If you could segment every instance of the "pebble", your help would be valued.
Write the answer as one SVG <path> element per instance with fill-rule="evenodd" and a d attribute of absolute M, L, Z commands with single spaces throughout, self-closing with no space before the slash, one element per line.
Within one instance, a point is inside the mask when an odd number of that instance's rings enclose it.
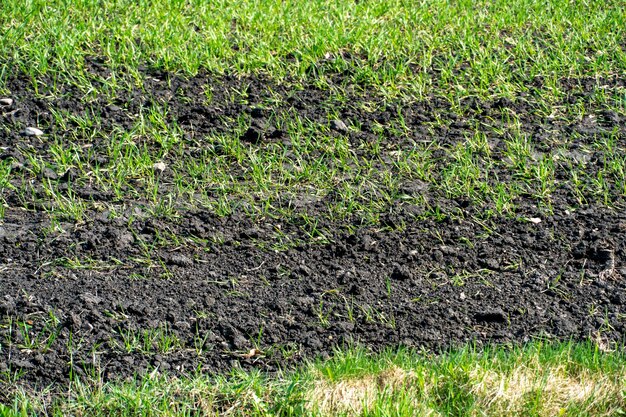
<path fill-rule="evenodd" d="M 187 321 L 179 321 L 174 323 L 174 328 L 181 331 L 190 330 L 191 326 Z"/>
<path fill-rule="evenodd" d="M 47 179 L 54 180 L 58 179 L 58 175 L 55 171 L 50 168 L 44 168 L 42 172 L 42 176 Z"/>
<path fill-rule="evenodd" d="M 338 119 L 337 119 L 330 121 L 330 126 L 333 130 L 344 133 L 348 132 L 348 128 L 346 124 L 342 121 Z"/>
<path fill-rule="evenodd" d="M 125 233 L 121 233 L 117 238 L 117 244 L 122 247 L 125 247 L 132 244 L 134 241 L 134 237 L 131 232 L 127 232 Z"/>
<path fill-rule="evenodd" d="M 9 365 L 13 365 L 15 367 L 19 368 L 32 369 L 36 367 L 31 361 L 27 360 L 15 359 L 13 359 L 9 361 Z"/>
<path fill-rule="evenodd" d="M 13 100 L 10 98 L 0 98 L 0 105 L 5 106 L 11 106 L 13 104 Z"/>
<path fill-rule="evenodd" d="M 171 265 L 174 265 L 182 267 L 188 267 L 193 265 L 193 260 L 183 255 L 177 254 L 172 255 L 168 260 L 167 258 L 167 263 Z"/>
<path fill-rule="evenodd" d="M 247 339 L 241 335 L 240 334 L 236 334 L 232 339 L 232 343 L 236 349 L 243 349 L 247 347 L 249 343 Z"/>
<path fill-rule="evenodd" d="M 40 136 L 44 134 L 44 132 L 37 128 L 32 127 L 28 127 L 24 129 L 22 133 L 23 134 L 27 136 Z"/>
<path fill-rule="evenodd" d="M 167 165 L 165 163 L 161 162 L 156 162 L 158 163 L 153 164 L 153 168 L 155 171 L 162 172 L 167 168 Z"/>
<path fill-rule="evenodd" d="M 23 168 L 24 170 L 24 164 L 16 161 L 13 161 L 10 166 L 12 171 L 21 171 Z"/>
<path fill-rule="evenodd" d="M 93 305 L 94 304 L 100 304 L 103 300 L 101 297 L 93 295 L 94 294 L 88 293 L 84 293 L 79 296 L 79 297 L 84 303 Z"/>

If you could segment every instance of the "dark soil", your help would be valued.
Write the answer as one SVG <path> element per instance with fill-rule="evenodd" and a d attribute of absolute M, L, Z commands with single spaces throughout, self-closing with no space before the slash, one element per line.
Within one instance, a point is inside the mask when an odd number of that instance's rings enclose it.
<path fill-rule="evenodd" d="M 335 223 L 320 215 L 319 226 L 330 243 L 313 241 L 297 219 L 252 218 L 237 212 L 224 218 L 203 210 L 183 210 L 177 219 L 149 218 L 132 199 L 114 202 L 127 210 L 112 220 L 109 213 L 94 211 L 85 223 L 62 223 L 53 230 L 44 204 L 22 201 L 16 192 L 5 188 L 6 214 L 0 226 L 0 392 L 9 393 L 10 375 L 19 375 L 18 384 L 30 387 L 68 382 L 69 378 L 97 374 L 108 380 L 159 370 L 176 374 L 223 371 L 237 365 L 271 371 L 299 364 L 302 359 L 330 355 L 335 347 L 358 343 L 375 350 L 398 345 L 439 350 L 465 343 L 521 343 L 535 338 L 584 340 L 590 338 L 602 343 L 623 342 L 626 331 L 626 214 L 594 204 L 574 209 L 576 202 L 569 189 L 559 189 L 553 197 L 553 213 L 541 213 L 533 201 L 519 201 L 515 217 L 475 217 L 482 210 L 463 199 L 451 200 L 431 194 L 445 213 L 437 220 L 415 214 L 420 209 L 397 201 L 381 214 L 379 224 L 361 225 L 357 218 Z M 189 80 L 154 73 L 147 78 L 145 90 L 135 90 L 110 98 L 97 96 L 90 100 L 70 85 L 52 99 L 37 99 L 28 80 L 16 77 L 6 82 L 15 104 L 0 111 L 2 159 L 12 158 L 16 170 L 27 163 L 20 150 L 28 148 L 47 153 L 47 141 L 18 134 L 24 126 L 40 126 L 48 135 L 62 132 L 49 109 L 78 114 L 94 111 L 101 115 L 101 132 L 132 127 L 132 115 L 154 102 L 167 103 L 169 117 L 183 128 L 190 147 L 200 146 L 203 133 L 232 130 L 225 120 L 244 114 L 252 123 L 240 139 L 253 147 L 284 140 L 286 133 L 272 125 L 271 113 L 259 107 L 270 87 L 284 100 L 278 106 L 315 121 L 328 118 L 327 92 L 310 87 L 298 91 L 260 79 L 211 78 L 205 74 Z M 435 133 L 442 144 L 463 141 L 467 118 L 496 120 L 507 109 L 523 115 L 524 130 L 532 133 L 538 149 L 550 151 L 549 137 L 567 132 L 577 138 L 570 149 L 591 141 L 597 132 L 617 130 L 623 143 L 624 116 L 599 108 L 597 122 L 553 121 L 533 117 L 532 94 L 541 94 L 541 86 L 514 101 L 468 102 L 462 116 L 450 111 L 446 101 L 436 98 L 404 108 L 401 103 L 383 105 L 377 113 L 358 112 L 352 100 L 334 109 L 344 121 L 359 120 L 363 131 L 349 134 L 355 145 L 371 138 L 373 125 L 392 119 L 401 109 L 408 126 L 416 132 L 413 141 L 430 134 L 424 124 L 442 115 L 452 122 Z M 152 265 L 137 261 L 146 255 L 138 241 L 153 242 L 165 235 L 206 239 L 210 244 L 156 245 L 150 254 Z M 567 100 L 591 102 L 598 80 L 564 81 Z M 114 197 L 90 184 L 77 184 L 77 193 L 90 202 L 111 202 Z M 278 228 L 297 245 L 282 251 L 267 250 Z M 203 105 L 200 98 L 207 83 L 213 86 L 213 105 Z M 409 140 L 388 134 L 391 149 L 407 147 Z M 247 99 L 238 103 L 227 100 L 231 91 L 246 89 Z M 406 193 L 429 193 L 426 184 L 406 184 Z M 325 202 L 303 203 L 310 214 L 322 213 Z M 91 268 L 73 268 L 68 259 L 94 260 Z M 171 336 L 176 341 L 171 350 L 159 341 L 158 334 Z M 104 138 L 93 139 L 93 158 L 97 161 Z M 46 178 L 62 183 L 69 174 L 53 171 Z M 135 347 L 124 347 L 131 334 L 142 340 Z M 339 135 L 347 132 L 337 121 L 330 126 Z M 622 79 L 602 80 L 611 86 L 623 86 Z M 354 101 L 365 94 L 354 89 Z M 105 70 L 93 64 L 94 73 Z M 540 223 L 526 220 L 539 217 Z"/>

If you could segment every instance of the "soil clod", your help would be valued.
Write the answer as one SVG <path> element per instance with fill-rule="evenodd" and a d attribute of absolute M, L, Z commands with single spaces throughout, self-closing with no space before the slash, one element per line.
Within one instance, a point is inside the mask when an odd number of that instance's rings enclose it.
<path fill-rule="evenodd" d="M 490 309 L 492 310 L 487 310 L 476 313 L 474 317 L 477 321 L 487 323 L 504 323 L 507 321 L 507 317 L 505 313 L 500 309 Z"/>

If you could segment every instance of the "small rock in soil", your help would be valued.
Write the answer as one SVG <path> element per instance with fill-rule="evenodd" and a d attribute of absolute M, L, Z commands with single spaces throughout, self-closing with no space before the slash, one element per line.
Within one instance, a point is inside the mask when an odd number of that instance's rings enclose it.
<path fill-rule="evenodd" d="M 330 121 L 330 128 L 334 130 L 341 133 L 345 133 L 348 132 L 348 128 L 346 124 L 342 121 L 338 119 L 337 119 Z"/>
<path fill-rule="evenodd" d="M 243 349 L 249 345 L 247 339 L 240 334 L 235 334 L 232 339 L 232 343 L 235 348 L 239 349 Z"/>
<path fill-rule="evenodd" d="M 184 330 L 182 331 L 188 330 L 192 327 L 191 326 L 188 322 L 184 321 L 179 321 L 174 323 L 174 328 L 178 330 Z"/>
<path fill-rule="evenodd" d="M 354 330 L 355 326 L 356 325 L 352 322 L 339 322 L 341 323 L 337 323 L 335 327 L 339 330 L 343 331 L 344 332 L 351 332 Z"/>
<path fill-rule="evenodd" d="M 307 346 L 314 351 L 318 351 L 322 349 L 323 347 L 323 343 L 316 337 L 315 336 L 311 336 L 305 340 L 305 345 Z"/>
<path fill-rule="evenodd" d="M 339 270 L 337 273 L 337 280 L 339 284 L 344 285 L 350 283 L 354 281 L 356 277 L 354 273 L 351 271 L 343 270 Z"/>
<path fill-rule="evenodd" d="M 16 304 L 10 296 L 6 296 L 4 301 L 0 302 L 0 312 L 4 315 L 8 315 L 13 314 L 16 308 Z"/>
<path fill-rule="evenodd" d="M 431 255 L 432 259 L 439 263 L 441 263 L 444 261 L 444 257 L 443 253 L 439 250 L 435 250 Z"/>
<path fill-rule="evenodd" d="M 416 196 L 428 191 L 428 184 L 418 180 L 408 182 L 401 185 L 399 189 L 400 193 L 405 194 L 411 196 Z"/>
<path fill-rule="evenodd" d="M 312 270 L 308 267 L 305 265 L 299 265 L 296 270 L 297 274 L 301 276 L 307 277 L 311 275 L 312 274 Z"/>
<path fill-rule="evenodd" d="M 121 233 L 117 238 L 116 240 L 117 244 L 121 247 L 126 247 L 130 245 L 134 242 L 134 236 L 129 232 L 124 232 L 126 233 Z"/>
<path fill-rule="evenodd" d="M 255 228 L 249 228 L 240 232 L 240 237 L 244 239 L 255 239 L 259 238 L 260 234 L 259 230 Z"/>
<path fill-rule="evenodd" d="M 92 304 L 90 305 L 102 303 L 102 298 L 89 293 L 84 293 L 79 296 L 81 300 L 87 304 Z"/>
<path fill-rule="evenodd" d="M 123 110 L 118 106 L 114 105 L 110 105 L 106 107 L 107 110 L 111 112 L 117 112 Z"/>
<path fill-rule="evenodd" d="M 31 362 L 27 360 L 13 359 L 9 362 L 9 363 L 15 367 L 20 368 L 26 369 L 30 369 L 35 368 L 35 365 Z"/>
<path fill-rule="evenodd" d="M 361 240 L 363 246 L 363 250 L 370 251 L 374 249 L 377 243 L 372 237 L 368 235 L 364 235 Z"/>
<path fill-rule="evenodd" d="M 10 98 L 1 98 L 0 101 L 0 106 L 10 106 L 13 104 L 13 100 Z"/>
<path fill-rule="evenodd" d="M 565 336 L 575 334 L 577 330 L 577 326 L 569 317 L 565 316 L 561 316 L 553 320 L 553 329 L 554 333 L 558 335 Z M 604 325 L 604 322 L 601 318 L 596 325 L 600 327 Z"/>
<path fill-rule="evenodd" d="M 31 127 L 26 127 L 22 132 L 23 135 L 28 136 L 40 136 L 44 134 L 44 132 L 37 128 Z"/>
<path fill-rule="evenodd" d="M 173 254 L 175 255 L 170 256 L 166 261 L 168 264 L 183 267 L 187 267 L 192 265 L 193 264 L 193 260 L 187 257 L 188 256 Z"/>
<path fill-rule="evenodd" d="M 300 305 L 302 307 L 307 307 L 313 305 L 315 300 L 311 297 L 298 297 L 296 300 L 296 304 Z"/>
<path fill-rule="evenodd" d="M 77 330 L 81 328 L 82 326 L 82 320 L 79 315 L 71 311 L 69 319 L 69 323 L 72 328 L 72 329 Z"/>
<path fill-rule="evenodd" d="M 44 169 L 42 172 L 42 176 L 47 179 L 54 180 L 58 179 L 58 174 L 53 170 L 49 168 L 44 168 Z"/>
<path fill-rule="evenodd" d="M 497 259 L 493 258 L 483 258 L 478 261 L 480 265 L 491 270 L 492 270 L 496 271 L 500 269 L 500 263 Z"/>
<path fill-rule="evenodd" d="M 158 162 L 154 164 L 153 165 L 153 169 L 158 172 L 164 172 L 167 167 L 168 166 L 164 163 L 162 162 Z"/>

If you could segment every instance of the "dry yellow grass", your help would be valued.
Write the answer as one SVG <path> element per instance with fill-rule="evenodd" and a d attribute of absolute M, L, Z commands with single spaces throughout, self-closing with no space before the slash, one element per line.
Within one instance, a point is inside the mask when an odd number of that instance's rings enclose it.
<path fill-rule="evenodd" d="M 310 406 L 310 410 L 316 414 L 324 416 L 358 416 L 364 413 L 373 411 L 376 401 L 382 397 L 393 398 L 394 394 L 398 394 L 413 391 L 416 396 L 414 406 L 421 416 L 436 416 L 441 415 L 428 407 L 420 405 L 417 400 L 418 390 L 422 392 L 420 396 L 428 397 L 429 386 L 416 387 L 414 371 L 407 371 L 397 366 L 393 366 L 378 374 L 363 375 L 332 382 L 324 378 L 317 379 L 306 396 Z"/>
<path fill-rule="evenodd" d="M 572 371 L 564 364 L 546 365 L 542 363 L 536 357 L 505 370 L 493 370 L 483 364 L 478 364 L 468 371 L 466 382 L 458 387 L 459 392 L 467 392 L 474 400 L 471 415 L 480 416 L 520 416 L 530 413 L 534 415 L 557 416 L 569 415 L 572 409 L 577 414 L 600 416 L 614 416 L 626 403 L 626 369 L 623 373 L 610 375 L 589 370 Z M 373 412 L 383 397 L 388 404 L 400 395 L 418 415 L 429 416 L 441 415 L 435 409 L 442 399 L 437 397 L 438 382 L 445 380 L 434 373 L 425 378 L 428 383 L 418 383 L 415 371 L 394 366 L 378 374 L 365 375 L 332 381 L 322 377 L 316 379 L 306 396 L 309 410 L 315 415 L 330 416 L 358 416 Z M 614 407 L 606 406 L 615 403 Z"/>
<path fill-rule="evenodd" d="M 542 367 L 534 364 L 521 364 L 506 372 L 501 372 L 477 367 L 470 373 L 470 392 L 475 396 L 477 408 L 482 414 L 486 411 L 488 415 L 515 416 L 523 415 L 526 408 L 530 407 L 541 415 L 551 416 L 567 415 L 567 408 L 574 408 L 578 412 L 583 411 L 595 416 L 611 416 L 618 410 L 608 409 L 601 413 L 598 412 L 608 400 L 612 401 L 621 397 L 620 403 L 624 402 L 625 374 L 621 379 L 614 376 L 609 377 L 597 372 L 584 371 L 575 375 L 568 374 L 565 366 Z"/>

